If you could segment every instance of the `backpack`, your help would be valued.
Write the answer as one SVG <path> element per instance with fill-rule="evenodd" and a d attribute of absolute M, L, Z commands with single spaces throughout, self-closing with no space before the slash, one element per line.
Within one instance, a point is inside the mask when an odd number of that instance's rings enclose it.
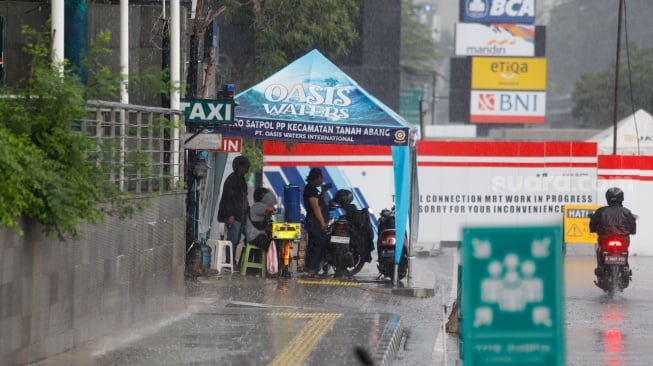
<path fill-rule="evenodd" d="M 262 221 L 256 221 L 252 220 L 250 213 L 248 211 L 248 217 L 250 221 L 256 229 L 261 230 L 261 231 L 266 230 L 269 220 L 268 215 L 266 215 L 265 219 Z"/>

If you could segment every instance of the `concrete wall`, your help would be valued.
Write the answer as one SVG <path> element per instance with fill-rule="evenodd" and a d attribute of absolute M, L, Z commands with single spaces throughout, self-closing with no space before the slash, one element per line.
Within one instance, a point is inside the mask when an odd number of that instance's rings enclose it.
<path fill-rule="evenodd" d="M 3 366 L 20 365 L 33 362 L 77 347 L 86 342 L 122 330 L 131 329 L 165 319 L 169 315 L 177 313 L 183 308 L 184 284 L 184 264 L 185 193 L 163 194 L 154 200 L 149 208 L 127 220 L 108 218 L 105 224 L 94 226 L 85 225 L 80 229 L 81 238 L 77 241 L 62 242 L 44 236 L 37 222 L 23 222 L 25 236 L 20 236 L 10 231 L 0 231 L 0 361 Z"/>

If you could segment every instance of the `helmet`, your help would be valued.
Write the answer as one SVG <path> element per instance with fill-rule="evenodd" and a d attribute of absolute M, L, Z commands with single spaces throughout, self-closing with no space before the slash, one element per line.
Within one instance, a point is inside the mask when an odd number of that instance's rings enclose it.
<path fill-rule="evenodd" d="M 352 203 L 354 198 L 353 193 L 349 190 L 345 189 L 341 189 L 337 191 L 333 197 L 332 201 L 341 205 L 348 204 Z"/>
<path fill-rule="evenodd" d="M 234 159 L 232 163 L 232 167 L 234 171 L 237 171 L 239 167 L 243 166 L 248 168 L 250 167 L 250 163 L 247 157 L 241 155 L 234 158 Z"/>
<path fill-rule="evenodd" d="M 623 202 L 624 198 L 624 193 L 620 188 L 616 187 L 612 187 L 607 190 L 605 196 L 608 203 L 609 204 L 617 203 L 620 204 Z"/>

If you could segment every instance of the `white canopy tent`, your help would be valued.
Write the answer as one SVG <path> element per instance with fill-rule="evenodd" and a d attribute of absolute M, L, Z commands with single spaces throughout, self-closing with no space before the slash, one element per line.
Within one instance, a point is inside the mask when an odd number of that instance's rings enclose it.
<path fill-rule="evenodd" d="M 617 146 L 616 153 L 619 155 L 653 155 L 653 116 L 641 108 L 640 110 L 621 120 L 617 124 Z M 587 140 L 597 142 L 597 150 L 599 154 L 612 154 L 614 141 L 614 129 L 612 126 Z"/>

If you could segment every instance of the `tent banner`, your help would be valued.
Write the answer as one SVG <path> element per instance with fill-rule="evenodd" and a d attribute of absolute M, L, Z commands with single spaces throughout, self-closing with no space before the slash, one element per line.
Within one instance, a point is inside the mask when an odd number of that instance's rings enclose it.
<path fill-rule="evenodd" d="M 220 126 L 217 132 L 229 136 L 290 142 L 396 146 L 408 146 L 410 126 L 402 117 L 362 88 L 352 79 L 318 51 L 313 50 L 280 70 L 273 75 L 239 94 L 234 98 L 238 104 L 235 113 L 235 123 L 229 126 Z"/>
<path fill-rule="evenodd" d="M 403 128 L 397 128 L 378 126 L 353 125 L 332 123 L 324 124 L 296 121 L 237 119 L 234 124 L 227 128 L 223 127 L 218 129 L 226 136 L 233 136 L 256 139 L 266 139 L 280 141 L 322 143 L 353 144 L 360 145 L 408 145 L 409 127 Z"/>

